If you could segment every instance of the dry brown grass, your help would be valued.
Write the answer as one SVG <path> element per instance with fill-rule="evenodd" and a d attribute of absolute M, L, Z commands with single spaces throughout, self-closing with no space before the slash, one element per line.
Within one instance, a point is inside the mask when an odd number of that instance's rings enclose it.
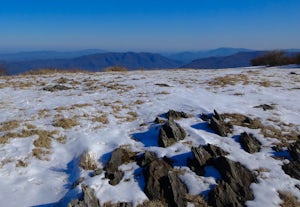
<path fill-rule="evenodd" d="M 22 160 L 18 160 L 16 164 L 16 167 L 27 167 L 28 165 L 28 163 L 27 163 Z"/>
<path fill-rule="evenodd" d="M 45 69 L 34 70 L 28 71 L 21 74 L 20 74 L 21 76 L 36 75 L 49 75 L 56 74 L 73 73 L 90 73 L 90 72 L 85 70 L 79 69 L 73 68 L 75 69 L 65 69 L 49 68 L 43 68 Z"/>
<path fill-rule="evenodd" d="M 133 103 L 136 105 L 140 105 L 144 103 L 144 101 L 137 99 L 139 100 L 137 100 Z"/>
<path fill-rule="evenodd" d="M 87 151 L 83 153 L 80 158 L 80 162 L 79 165 L 82 169 L 87 170 L 93 170 L 97 169 L 98 163 L 97 163 L 95 155 L 94 155 L 90 152 Z"/>
<path fill-rule="evenodd" d="M 48 109 L 43 109 L 38 111 L 38 116 L 41 118 L 45 118 L 50 116 L 50 110 Z"/>
<path fill-rule="evenodd" d="M 82 108 L 86 107 L 91 106 L 93 105 L 89 103 L 85 103 L 83 104 L 74 104 L 69 108 L 71 109 Z"/>
<path fill-rule="evenodd" d="M 40 140 L 36 142 L 37 145 L 45 143 L 45 144 L 48 143 L 44 140 L 48 137 L 52 138 L 53 136 L 54 135 L 58 133 L 57 131 L 50 131 L 35 129 L 32 130 L 24 129 L 19 132 L 9 132 L 5 134 L 1 137 L 0 138 L 0 144 L 5 144 L 10 140 L 8 139 L 17 138 L 24 138 L 36 135 L 42 140 Z"/>
<path fill-rule="evenodd" d="M 108 124 L 109 122 L 109 120 L 106 114 L 101 114 L 100 116 L 96 116 L 92 118 L 92 122 L 99 122 L 103 124 Z"/>
<path fill-rule="evenodd" d="M 251 129 L 260 129 L 263 136 L 266 137 L 274 138 L 280 141 L 280 143 L 273 143 L 281 147 L 285 147 L 288 146 L 291 141 L 294 141 L 298 139 L 299 133 L 298 131 L 294 130 L 293 131 L 294 125 L 292 124 L 286 124 L 276 120 L 272 123 L 277 126 L 276 127 L 271 125 L 266 125 L 262 123 L 259 119 L 251 119 L 245 115 L 233 113 L 234 114 L 224 113 L 226 114 L 221 114 L 222 118 L 230 120 L 226 123 L 229 125 L 235 125 L 240 126 L 247 127 Z"/>
<path fill-rule="evenodd" d="M 13 130 L 14 129 L 18 128 L 20 125 L 20 121 L 16 120 L 9 120 L 11 121 L 2 122 L 0 125 L 0 132 Z"/>
<path fill-rule="evenodd" d="M 186 194 L 185 197 L 186 201 L 190 203 L 194 204 L 195 207 L 208 207 L 208 205 L 204 198 L 202 196 L 198 195 L 194 195 Z"/>
<path fill-rule="evenodd" d="M 57 127 L 61 127 L 65 129 L 68 129 L 73 127 L 79 125 L 77 118 L 78 117 L 73 116 L 75 117 L 69 118 L 60 118 L 55 120 L 53 126 Z"/>
<path fill-rule="evenodd" d="M 208 82 L 209 85 L 211 86 L 215 86 L 224 87 L 230 85 L 232 86 L 237 84 L 240 83 L 244 85 L 245 85 L 249 84 L 249 80 L 247 75 L 243 74 L 229 74 L 231 75 L 227 75 L 214 78 L 213 80 Z"/>
<path fill-rule="evenodd" d="M 300 205 L 300 203 L 294 195 L 289 192 L 279 191 L 279 196 L 282 201 L 283 202 L 279 205 L 282 207 L 299 207 Z"/>
<path fill-rule="evenodd" d="M 140 204 L 136 207 L 167 207 L 168 205 L 167 203 L 159 200 L 151 200 L 153 201 L 148 200 L 146 201 L 145 201 L 141 204 Z"/>
<path fill-rule="evenodd" d="M 55 81 L 59 84 L 64 84 L 68 82 L 70 80 L 64 77 L 62 77 L 58 79 Z"/>
<path fill-rule="evenodd" d="M 113 67 L 108 67 L 104 69 L 104 72 L 125 72 L 128 70 L 124 67 L 118 66 L 111 66 Z"/>
<path fill-rule="evenodd" d="M 51 152 L 48 150 L 41 148 L 35 148 L 33 149 L 32 150 L 32 156 L 33 156 L 40 160 L 48 160 L 47 155 L 49 155 Z"/>

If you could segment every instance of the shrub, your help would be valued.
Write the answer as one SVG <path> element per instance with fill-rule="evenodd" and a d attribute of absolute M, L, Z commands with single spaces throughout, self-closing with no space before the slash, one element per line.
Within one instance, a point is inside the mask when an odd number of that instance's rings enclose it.
<path fill-rule="evenodd" d="M 4 62 L 0 62 L 0 76 L 4 76 L 8 75 L 7 68 L 6 64 Z"/>
<path fill-rule="evenodd" d="M 298 53 L 294 58 L 294 64 L 296 64 L 300 65 L 300 53 Z"/>
<path fill-rule="evenodd" d="M 258 57 L 251 60 L 251 64 L 254 66 L 261 66 L 261 65 L 273 67 L 271 66 L 278 66 L 290 64 L 291 62 L 289 57 L 286 57 L 284 52 L 279 50 L 273 50 L 275 51 L 271 51 L 263 55 Z"/>
<path fill-rule="evenodd" d="M 113 67 L 108 67 L 103 70 L 106 72 L 125 72 L 128 70 L 124 67 L 120 66 L 111 66 Z"/>

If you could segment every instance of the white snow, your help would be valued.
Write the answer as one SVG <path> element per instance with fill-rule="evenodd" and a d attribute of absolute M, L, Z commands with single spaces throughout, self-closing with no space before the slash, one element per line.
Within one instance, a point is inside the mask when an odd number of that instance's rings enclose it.
<path fill-rule="evenodd" d="M 81 192 L 80 185 L 72 189 L 72 185 L 79 177 L 84 177 L 84 183 L 93 188 L 101 203 L 129 201 L 136 205 L 147 199 L 143 191 L 144 181 L 141 168 L 135 163 L 125 164 L 119 167 L 126 173 L 119 185 L 111 186 L 103 174 L 91 178 L 90 173 L 78 167 L 80 156 L 84 151 L 91 151 L 98 162 L 99 167 L 104 167 L 113 150 L 122 145 L 130 147 L 132 151 L 141 152 L 148 150 L 155 152 L 160 157 L 166 156 L 175 160 L 175 168 L 180 168 L 186 173 L 180 177 L 193 195 L 201 194 L 205 196 L 216 183 L 219 175 L 212 169 L 208 169 L 209 174 L 203 177 L 197 175 L 186 166 L 186 158 L 191 157 L 190 147 L 210 143 L 216 145 L 229 152 L 228 158 L 240 162 L 251 170 L 262 168 L 269 170 L 258 175 L 259 182 L 251 185 L 255 197 L 254 201 L 247 201 L 246 206 L 278 207 L 281 201 L 278 194 L 278 190 L 290 192 L 300 200 L 300 191 L 295 187 L 300 181 L 292 178 L 284 173 L 281 167 L 288 160 L 281 161 L 273 158 L 272 143 L 278 141 L 271 137 L 265 138 L 259 131 L 242 127 L 234 127 L 234 133 L 227 138 L 220 137 L 207 127 L 207 123 L 199 118 L 201 113 L 212 113 L 214 109 L 221 113 L 238 113 L 258 118 L 263 122 L 278 127 L 271 119 L 275 119 L 285 124 L 293 124 L 288 129 L 300 132 L 300 68 L 258 68 L 249 68 L 214 70 L 173 70 L 137 71 L 122 73 L 59 74 L 38 76 L 16 76 L 9 79 L 0 76 L 0 123 L 12 120 L 20 120 L 20 126 L 10 132 L 19 132 L 26 128 L 25 124 L 31 124 L 42 130 L 52 131 L 57 130 L 57 136 L 66 136 L 66 144 L 60 143 L 53 138 L 49 154 L 45 155 L 46 160 L 40 160 L 32 156 L 33 142 L 37 139 L 36 135 L 23 138 L 11 138 L 6 144 L 0 144 L 0 206 L 64 206 Z M 185 139 L 167 148 L 157 147 L 158 126 L 152 122 L 156 117 L 165 113 L 170 109 L 181 111 L 194 115 L 190 118 L 177 121 L 186 131 L 188 135 Z M 244 131 L 251 132 L 262 142 L 263 147 L 260 152 L 252 154 L 246 153 L 232 137 Z M 246 85 L 239 81 L 236 85 L 212 86 L 208 84 L 216 77 L 245 74 L 250 81 Z M 67 118 L 77 117 L 79 125 L 68 129 L 52 126 L 57 114 Z M 66 85 L 73 88 L 69 90 L 53 92 L 43 91 L 42 81 L 47 85 L 55 85 L 60 77 L 68 78 Z M 253 107 L 262 104 L 275 104 L 275 110 L 266 111 Z M 93 121 L 91 118 L 105 114 L 109 120 L 107 124 Z M 24 88 L 15 86 L 10 82 L 30 82 L 34 85 Z M 27 167 L 16 167 L 19 159 L 27 163 Z M 268 81 L 272 84 L 267 87 L 260 85 L 261 81 Z M 128 112 L 138 113 L 136 119 L 130 120 L 131 116 Z M 10 131 L 0 131 L 0 137 L 8 133 Z M 170 88 L 157 85 L 161 83 L 168 84 Z M 73 106 L 76 104 L 90 104 L 82 107 Z M 291 70 L 299 75 L 290 75 Z M 79 82 L 72 85 L 71 80 Z M 65 107 L 61 110 L 55 110 L 59 107 Z"/>

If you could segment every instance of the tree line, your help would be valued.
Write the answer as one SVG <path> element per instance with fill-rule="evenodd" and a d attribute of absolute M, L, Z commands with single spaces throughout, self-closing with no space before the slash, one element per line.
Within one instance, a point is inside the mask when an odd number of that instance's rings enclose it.
<path fill-rule="evenodd" d="M 284 51 L 279 50 L 275 50 L 265 53 L 265 54 L 255 58 L 251 60 L 251 64 L 254 66 L 268 66 L 270 67 L 275 66 L 279 66 L 292 64 L 296 64 L 300 65 L 300 53 L 297 54 L 292 56 L 288 56 Z"/>

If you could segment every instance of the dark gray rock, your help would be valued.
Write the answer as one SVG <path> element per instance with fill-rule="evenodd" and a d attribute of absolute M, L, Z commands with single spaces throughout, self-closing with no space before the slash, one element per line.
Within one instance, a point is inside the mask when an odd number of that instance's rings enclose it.
<path fill-rule="evenodd" d="M 112 185 L 116 185 L 120 182 L 123 177 L 124 173 L 118 169 L 120 165 L 133 161 L 136 154 L 136 153 L 131 152 L 127 149 L 121 148 L 117 148 L 117 149 L 113 151 L 111 157 L 106 166 L 105 169 L 106 170 L 105 177 L 109 179 L 110 181 L 108 182 Z"/>
<path fill-rule="evenodd" d="M 133 207 L 133 204 L 128 202 L 124 202 L 114 203 L 109 203 L 111 202 L 103 204 L 103 206 L 101 207 Z"/>
<path fill-rule="evenodd" d="M 238 199 L 238 195 L 233 191 L 229 184 L 221 180 L 218 184 L 209 194 L 208 204 L 215 207 L 243 207 L 244 205 L 240 203 Z"/>
<path fill-rule="evenodd" d="M 215 109 L 213 115 L 209 120 L 209 125 L 219 136 L 226 137 L 229 132 L 230 132 L 230 128 L 229 127 L 225 122 L 222 117 Z"/>
<path fill-rule="evenodd" d="M 251 134 L 249 134 L 245 132 L 243 132 L 240 136 L 240 137 L 239 141 L 243 149 L 247 152 L 253 154 L 251 153 L 259 152 L 261 148 L 261 143 Z"/>
<path fill-rule="evenodd" d="M 170 195 L 170 190 L 166 191 L 164 190 L 166 186 L 170 186 L 170 184 L 168 178 L 168 173 L 172 168 L 169 164 L 164 161 L 160 159 L 157 159 L 153 161 L 143 169 L 143 173 L 145 178 L 146 185 L 144 191 L 150 200 L 162 200 L 168 197 L 168 192 Z"/>
<path fill-rule="evenodd" d="M 282 166 L 282 170 L 283 169 L 285 173 L 294 178 L 300 180 L 300 162 L 298 161 L 291 161 L 291 162 Z"/>
<path fill-rule="evenodd" d="M 224 156 L 230 154 L 219 147 L 216 146 L 211 144 L 208 144 L 204 146 L 204 149 L 214 158 L 216 158 L 220 156 Z"/>
<path fill-rule="evenodd" d="M 290 154 L 295 161 L 299 161 L 300 163 L 300 140 L 297 140 L 295 143 L 291 144 L 288 148 L 288 150 Z"/>
<path fill-rule="evenodd" d="M 173 110 L 169 110 L 166 114 L 167 119 L 170 120 L 170 119 L 177 120 L 183 118 L 189 118 L 189 115 L 184 112 L 175 111 Z"/>
<path fill-rule="evenodd" d="M 186 202 L 183 197 L 187 194 L 187 189 L 185 185 L 181 181 L 176 173 L 172 171 L 172 167 L 168 163 L 161 159 L 155 159 L 143 169 L 146 184 L 144 191 L 150 200 L 159 200 L 167 203 L 168 205 L 173 207 L 186 206 Z"/>
<path fill-rule="evenodd" d="M 210 154 L 200 145 L 199 147 L 192 147 L 192 149 L 191 150 L 194 157 L 194 160 L 192 161 L 190 166 L 193 171 L 197 174 L 203 176 L 205 172 L 204 168 L 207 163 L 208 160 L 212 158 Z"/>
<path fill-rule="evenodd" d="M 220 156 L 214 160 L 213 165 L 220 173 L 223 181 L 225 181 L 232 189 L 238 196 L 240 202 L 243 203 L 248 200 L 253 200 L 254 198 L 253 192 L 251 191 L 250 187 L 251 183 L 256 182 L 256 178 L 252 173 L 252 172 L 238 162 L 235 162 L 223 156 Z"/>
<path fill-rule="evenodd" d="M 137 163 L 139 166 L 144 167 L 150 163 L 154 160 L 157 159 L 156 155 L 155 153 L 150 151 L 146 151 L 145 153 L 140 156 L 136 158 Z"/>
<path fill-rule="evenodd" d="M 162 147 L 167 147 L 171 145 L 180 140 L 182 140 L 186 137 L 186 133 L 182 127 L 177 123 L 172 120 L 169 120 L 162 126 L 159 132 L 158 143 L 159 146 Z"/>
<path fill-rule="evenodd" d="M 275 107 L 271 105 L 266 104 L 262 104 L 254 107 L 255 108 L 262 108 L 265 112 L 267 110 L 271 110 L 275 109 Z"/>
<path fill-rule="evenodd" d="M 173 171 L 170 171 L 168 175 L 169 181 L 171 185 L 171 189 L 173 197 L 174 203 L 174 204 L 176 204 L 171 206 L 176 206 L 180 207 L 182 206 L 186 206 L 187 203 L 186 202 L 185 197 L 188 192 L 187 187 L 183 183 L 178 176 L 178 174 Z M 169 202 L 172 203 L 173 203 L 173 201 Z"/>
<path fill-rule="evenodd" d="M 80 200 L 76 199 L 71 201 L 68 205 L 68 207 L 100 207 L 100 205 L 99 201 L 95 195 L 94 190 L 91 188 L 83 184 L 81 185 L 83 194 L 83 199 Z"/>
<path fill-rule="evenodd" d="M 62 85 L 55 85 L 53 86 L 48 86 L 43 88 L 44 91 L 48 91 L 52 92 L 64 90 L 68 90 L 72 88 Z"/>

